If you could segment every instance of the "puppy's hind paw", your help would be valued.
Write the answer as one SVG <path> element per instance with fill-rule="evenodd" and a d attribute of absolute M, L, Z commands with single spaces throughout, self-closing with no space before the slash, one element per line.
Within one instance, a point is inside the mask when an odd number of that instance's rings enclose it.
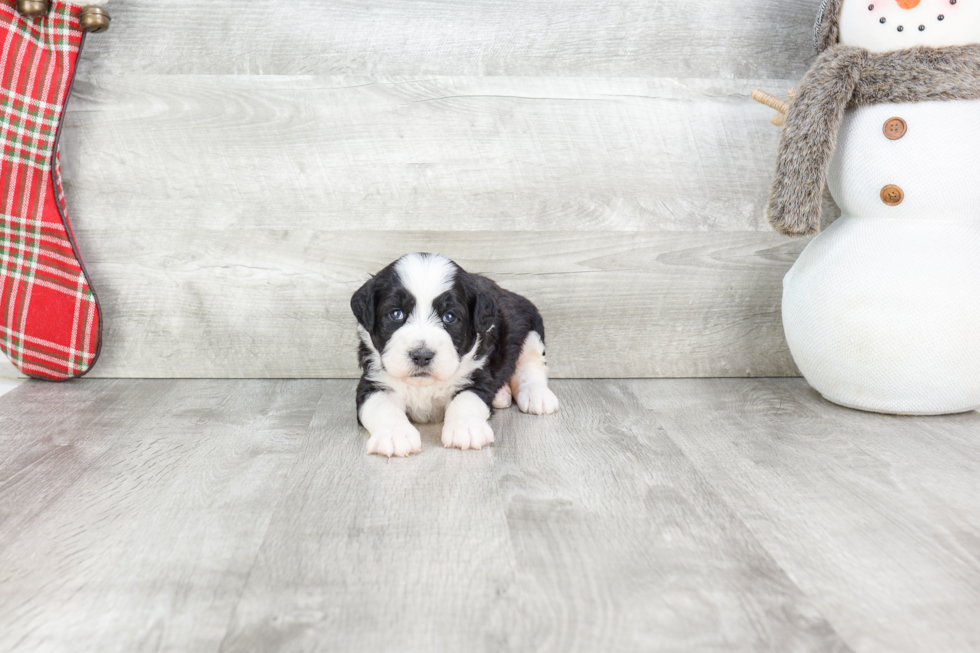
<path fill-rule="evenodd" d="M 395 456 L 400 457 L 406 457 L 413 453 L 418 453 L 421 448 L 421 439 L 419 431 L 409 423 L 383 428 L 371 434 L 367 444 L 367 453 L 383 455 L 389 457 Z"/>
<path fill-rule="evenodd" d="M 495 409 L 504 409 L 509 408 L 512 404 L 512 393 L 509 385 L 505 383 L 497 392 L 493 400 L 492 404 Z"/>
<path fill-rule="evenodd" d="M 546 385 L 526 385 L 519 388 L 517 396 L 517 403 L 519 408 L 522 412 L 536 415 L 551 414 L 557 412 L 559 405 L 558 398 Z"/>
<path fill-rule="evenodd" d="M 480 449 L 484 446 L 494 441 L 494 435 L 492 429 L 485 420 L 476 418 L 465 418 L 461 419 L 448 421 L 444 424 L 442 432 L 442 442 L 445 447 L 453 447 L 461 449 Z"/>

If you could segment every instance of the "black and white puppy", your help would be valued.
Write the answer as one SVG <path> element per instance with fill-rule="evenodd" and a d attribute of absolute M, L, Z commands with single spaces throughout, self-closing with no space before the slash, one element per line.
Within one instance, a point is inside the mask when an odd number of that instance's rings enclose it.
<path fill-rule="evenodd" d="M 548 387 L 543 320 L 530 300 L 501 288 L 488 278 L 468 273 L 443 255 L 418 253 L 406 255 L 384 268 L 354 294 L 350 304 L 359 324 L 359 363 L 363 372 L 356 394 L 358 420 L 370 433 L 366 451 L 389 456 L 404 456 L 421 451 L 420 432 L 411 424 L 444 420 L 442 443 L 447 447 L 479 449 L 495 440 L 488 422 L 494 408 L 509 408 L 514 397 L 521 411 L 534 414 L 550 414 L 558 411 L 558 399 Z"/>

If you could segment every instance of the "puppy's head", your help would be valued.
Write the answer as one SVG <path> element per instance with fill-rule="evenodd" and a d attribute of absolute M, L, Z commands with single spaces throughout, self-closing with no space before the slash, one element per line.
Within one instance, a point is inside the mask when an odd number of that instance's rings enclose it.
<path fill-rule="evenodd" d="M 416 253 L 404 256 L 388 266 L 361 287 L 352 297 L 351 308 L 359 324 L 359 333 L 363 343 L 372 351 L 375 364 L 393 377 L 414 385 L 423 386 L 452 379 L 465 356 L 474 354 L 480 338 L 493 327 L 497 314 L 493 299 L 472 277 L 447 258 L 437 254 Z"/>

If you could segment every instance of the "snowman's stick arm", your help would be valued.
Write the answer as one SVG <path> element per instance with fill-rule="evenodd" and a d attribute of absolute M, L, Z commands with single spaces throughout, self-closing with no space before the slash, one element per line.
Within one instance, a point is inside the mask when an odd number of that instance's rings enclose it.
<path fill-rule="evenodd" d="M 751 95 L 753 99 L 769 107 L 778 111 L 783 114 L 787 113 L 789 109 L 789 103 L 760 89 L 753 90 Z"/>
<path fill-rule="evenodd" d="M 751 97 L 755 100 L 779 112 L 779 114 L 775 115 L 771 118 L 771 122 L 777 126 L 783 125 L 790 106 L 789 102 L 768 93 L 760 89 L 756 89 L 751 92 Z M 790 89 L 789 95 L 791 99 L 795 93 L 795 89 Z"/>

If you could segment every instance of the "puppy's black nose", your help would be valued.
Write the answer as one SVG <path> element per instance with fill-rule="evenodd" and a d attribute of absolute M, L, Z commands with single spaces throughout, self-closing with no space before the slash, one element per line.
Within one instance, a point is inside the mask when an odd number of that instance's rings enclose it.
<path fill-rule="evenodd" d="M 414 350 L 409 353 L 409 356 L 418 367 L 427 367 L 431 361 L 435 356 L 435 352 L 423 347 Z"/>

